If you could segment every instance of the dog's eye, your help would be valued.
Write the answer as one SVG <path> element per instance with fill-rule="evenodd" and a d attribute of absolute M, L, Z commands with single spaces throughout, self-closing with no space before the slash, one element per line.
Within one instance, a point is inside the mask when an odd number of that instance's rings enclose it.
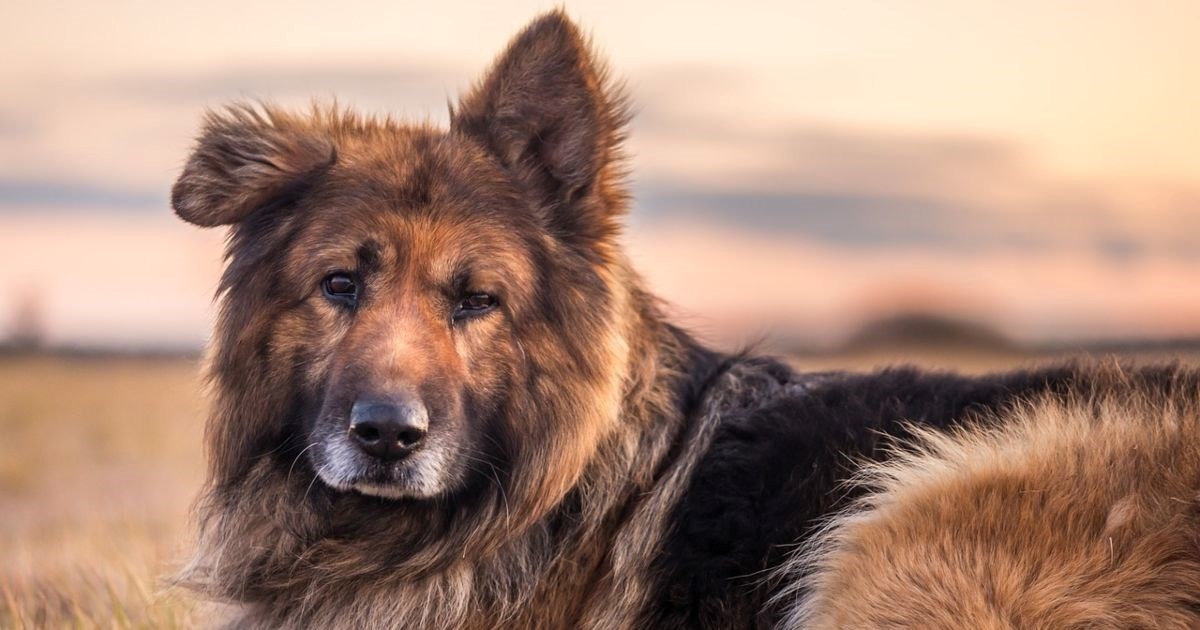
<path fill-rule="evenodd" d="M 359 295 L 359 288 L 357 282 L 350 274 L 339 272 L 327 276 L 322 282 L 322 287 L 326 297 L 336 302 L 353 306 Z"/>
<path fill-rule="evenodd" d="M 497 305 L 497 301 L 495 297 L 486 293 L 473 293 L 462 299 L 457 305 L 453 316 L 456 321 L 464 318 L 482 314 L 491 310 Z"/>

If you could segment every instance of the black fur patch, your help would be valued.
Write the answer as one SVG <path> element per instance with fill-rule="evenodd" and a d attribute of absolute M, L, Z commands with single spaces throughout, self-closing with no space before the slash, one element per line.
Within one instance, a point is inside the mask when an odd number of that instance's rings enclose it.
<path fill-rule="evenodd" d="M 1017 398 L 1039 393 L 1063 394 L 1087 384 L 1087 369 L 1073 365 L 979 377 L 894 368 L 870 374 L 835 373 L 796 375 L 778 362 L 752 359 L 774 384 L 742 395 L 748 406 L 724 417 L 711 447 L 701 461 L 686 493 L 670 518 L 671 527 L 653 571 L 659 581 L 644 627 L 773 628 L 777 613 L 766 606 L 776 586 L 764 581 L 794 547 L 804 541 L 818 521 L 853 497 L 841 484 L 852 471 L 854 460 L 880 458 L 888 436 L 907 437 L 904 422 L 944 427 L 971 417 L 973 412 L 1002 408 Z M 1129 377 L 1165 392 L 1181 377 L 1197 382 L 1196 374 L 1168 366 L 1135 370 Z"/>

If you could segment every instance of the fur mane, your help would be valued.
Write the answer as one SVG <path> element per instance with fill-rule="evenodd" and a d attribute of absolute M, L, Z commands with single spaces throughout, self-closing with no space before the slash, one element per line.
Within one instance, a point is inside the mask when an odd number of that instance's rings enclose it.
<path fill-rule="evenodd" d="M 389 120 L 366 119 L 332 108 L 297 117 L 270 107 L 236 107 L 210 115 L 198 146 L 176 186 L 173 204 L 182 218 L 201 225 L 233 224 L 219 296 L 221 305 L 207 364 L 214 400 L 206 436 L 210 470 L 197 508 L 198 545 L 179 581 L 219 601 L 254 602 L 242 623 L 277 626 L 389 625 L 407 627 L 484 627 L 534 608 L 547 618 L 569 619 L 582 606 L 622 516 L 654 485 L 683 428 L 683 412 L 697 388 L 689 386 L 700 350 L 684 333 L 666 324 L 615 242 L 628 203 L 621 149 L 629 114 L 623 96 L 582 35 L 560 10 L 545 15 L 521 33 L 484 79 L 454 108 L 446 138 L 490 152 L 522 183 L 550 236 L 534 242 L 544 283 L 582 288 L 569 299 L 584 300 L 584 287 L 606 303 L 558 332 L 538 321 L 519 337 L 524 364 L 500 414 L 529 424 L 488 435 L 496 457 L 474 457 L 475 483 L 446 499 L 392 502 L 331 490 L 319 481 L 305 458 L 300 419 L 316 404 L 294 366 L 315 360 L 290 343 L 278 317 L 285 307 L 273 294 L 272 262 L 294 245 L 299 219 L 281 211 L 307 182 L 339 164 L 339 146 L 367 147 L 380 162 L 397 163 L 392 137 L 406 132 Z M 564 303 L 543 299 L 546 318 L 563 318 Z M 545 125 L 537 146 L 523 138 L 531 125 Z"/>
<path fill-rule="evenodd" d="M 700 350 L 681 332 L 660 322 L 653 299 L 635 288 L 629 301 L 636 314 L 620 318 L 639 329 L 622 333 L 635 340 L 638 360 L 621 385 L 624 401 L 617 429 L 608 433 L 575 485 L 555 504 L 543 507 L 511 500 L 504 471 L 491 470 L 494 485 L 475 489 L 468 498 L 422 505 L 340 494 L 325 487 L 302 458 L 302 449 L 290 444 L 260 453 L 244 473 L 224 479 L 217 464 L 197 508 L 198 539 L 193 558 L 178 581 L 216 600 L 258 602 L 238 622 L 252 621 L 266 627 L 297 624 L 332 628 L 365 624 L 407 627 L 486 627 L 536 610 L 541 621 L 577 617 L 606 556 L 622 520 L 665 473 L 671 451 L 678 448 L 686 410 L 703 389 L 696 381 L 711 374 L 686 375 L 683 365 L 695 363 Z M 209 427 L 209 448 L 222 448 L 219 432 L 252 421 L 262 407 L 247 404 L 245 374 L 224 374 L 214 366 L 214 421 Z M 276 413 L 274 422 L 289 427 L 289 418 Z M 667 508 L 660 506 L 657 520 L 642 527 L 656 526 Z M 248 391 L 268 391 L 272 387 L 264 382 Z M 223 343 L 215 344 L 214 354 L 220 356 Z"/>

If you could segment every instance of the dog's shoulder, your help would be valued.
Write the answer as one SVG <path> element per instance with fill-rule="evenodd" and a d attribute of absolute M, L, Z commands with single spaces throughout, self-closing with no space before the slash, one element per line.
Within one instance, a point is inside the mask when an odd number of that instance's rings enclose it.
<path fill-rule="evenodd" d="M 912 409 L 932 417 L 926 397 L 946 401 L 945 391 L 966 386 L 966 380 L 946 375 L 927 374 L 907 367 L 865 374 L 835 372 L 799 373 L 777 360 L 756 357 L 739 360 L 711 384 L 697 421 L 716 426 L 705 451 L 699 456 L 686 490 L 668 520 L 668 533 L 653 571 L 659 580 L 654 623 L 657 627 L 738 625 L 756 617 L 762 626 L 770 626 L 771 613 L 764 605 L 770 593 L 760 586 L 766 569 L 780 563 L 817 517 L 828 512 L 837 503 L 836 487 L 854 463 L 848 455 L 873 451 L 883 436 L 875 430 L 888 423 L 882 419 L 912 417 Z M 979 398 L 968 390 L 962 397 Z"/>

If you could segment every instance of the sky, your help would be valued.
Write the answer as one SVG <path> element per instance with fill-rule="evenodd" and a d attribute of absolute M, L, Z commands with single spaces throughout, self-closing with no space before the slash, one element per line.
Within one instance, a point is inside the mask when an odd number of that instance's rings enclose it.
<path fill-rule="evenodd" d="M 1200 3 L 1180 1 L 1006 2 L 881 1 L 696 3 L 570 2 L 561 5 L 588 30 L 616 73 L 626 78 L 636 111 L 631 140 L 635 201 L 626 242 L 647 279 L 686 319 L 724 339 L 776 330 L 817 340 L 843 337 L 864 321 L 898 311 L 927 310 L 982 321 L 1024 340 L 1200 335 L 1200 295 L 1192 281 L 1200 266 L 1200 82 L 1194 78 L 1200 65 Z M 0 335 L 31 302 L 51 342 L 108 345 L 199 345 L 206 335 L 222 234 L 186 227 L 172 218 L 166 200 L 204 109 L 237 98 L 266 99 L 292 107 L 332 98 L 361 110 L 445 122 L 446 103 L 462 92 L 525 22 L 557 4 L 542 2 L 94 2 L 62 1 L 0 3 L 0 284 Z"/>

